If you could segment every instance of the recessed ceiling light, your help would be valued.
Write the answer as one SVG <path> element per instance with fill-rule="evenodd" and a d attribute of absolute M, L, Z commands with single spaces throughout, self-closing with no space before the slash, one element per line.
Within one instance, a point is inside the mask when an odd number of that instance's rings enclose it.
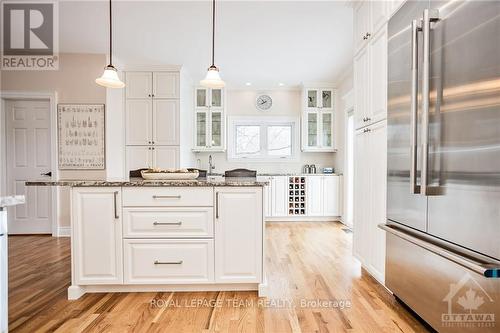
<path fill-rule="evenodd" d="M 285 85 L 285 84 L 281 82 L 277 84 L 280 86 L 281 87 Z"/>
<path fill-rule="evenodd" d="M 250 82 L 246 82 L 245 84 L 246 86 L 250 86 L 253 84 Z"/>

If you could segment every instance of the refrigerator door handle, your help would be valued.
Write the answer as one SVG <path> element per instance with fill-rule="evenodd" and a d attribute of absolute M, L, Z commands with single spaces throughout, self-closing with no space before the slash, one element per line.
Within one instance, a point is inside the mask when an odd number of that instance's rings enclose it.
<path fill-rule="evenodd" d="M 428 178 L 429 150 L 429 120 L 430 98 L 430 38 L 431 22 L 439 21 L 439 13 L 437 9 L 425 9 L 423 13 L 422 32 L 423 30 L 423 54 L 422 103 L 422 160 L 420 193 L 423 195 L 429 195 L 428 186 L 429 182 Z"/>
<path fill-rule="evenodd" d="M 500 263 L 488 262 L 482 262 L 476 261 L 468 257 L 461 256 L 461 255 L 446 249 L 409 233 L 400 228 L 391 225 L 383 224 L 379 224 L 378 227 L 383 230 L 389 233 L 429 251 L 439 256 L 455 263 L 486 278 L 500 278 Z"/>
<path fill-rule="evenodd" d="M 412 33 L 412 39 L 411 50 L 412 54 L 411 65 L 411 137 L 411 154 L 410 177 L 410 190 L 412 194 L 420 194 L 420 187 L 417 183 L 417 141 L 418 95 L 418 34 L 421 28 L 417 22 L 417 20 L 413 20 L 411 25 Z"/>

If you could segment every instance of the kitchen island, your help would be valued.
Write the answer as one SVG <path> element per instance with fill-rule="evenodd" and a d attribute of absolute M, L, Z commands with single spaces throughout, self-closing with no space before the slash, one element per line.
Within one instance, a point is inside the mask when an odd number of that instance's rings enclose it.
<path fill-rule="evenodd" d="M 146 181 L 139 178 L 121 182 L 95 181 L 26 182 L 26 186 L 71 186 L 71 238 L 72 280 L 68 292 L 68 299 L 77 299 L 87 292 L 213 291 L 226 290 L 258 290 L 260 296 L 265 296 L 264 245 L 263 187 L 267 183 L 238 178 L 213 181 L 202 180 L 186 181 Z"/>

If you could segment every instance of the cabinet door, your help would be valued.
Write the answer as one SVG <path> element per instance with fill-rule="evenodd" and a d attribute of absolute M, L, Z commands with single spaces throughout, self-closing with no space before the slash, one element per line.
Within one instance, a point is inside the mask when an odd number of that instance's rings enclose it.
<path fill-rule="evenodd" d="M 178 168 L 180 163 L 179 162 L 179 146 L 156 146 L 152 147 L 153 155 L 153 166 L 157 168 L 165 169 L 172 168 Z"/>
<path fill-rule="evenodd" d="M 367 156 L 369 150 L 368 143 L 368 135 L 362 130 L 357 130 L 355 136 L 354 159 L 354 205 L 353 228 L 353 247 L 354 255 L 365 265 L 369 260 L 369 252 L 370 246 L 367 222 L 369 215 L 370 204 L 369 197 L 370 186 L 369 177 L 369 171 L 367 167 L 369 164 L 369 160 Z"/>
<path fill-rule="evenodd" d="M 121 203 L 121 188 L 105 187 L 107 188 L 72 188 L 72 218 L 72 234 L 73 261 L 76 285 L 102 284 L 123 284 L 122 236 Z"/>
<path fill-rule="evenodd" d="M 322 109 L 321 118 L 321 148 L 334 148 L 334 144 L 333 127 L 334 123 L 333 118 L 333 113 L 331 112 L 323 112 L 323 110 Z"/>
<path fill-rule="evenodd" d="M 369 59 L 368 55 L 369 53 L 368 48 L 364 48 L 358 53 L 354 59 L 354 85 L 355 99 L 354 103 L 355 129 L 360 128 L 367 125 L 366 120 L 367 111 L 369 94 L 369 86 L 368 82 L 369 78 Z"/>
<path fill-rule="evenodd" d="M 340 195 L 339 197 L 340 189 L 340 176 L 322 176 L 323 188 L 323 193 L 322 197 L 323 201 L 323 216 L 341 216 L 340 205 Z"/>
<path fill-rule="evenodd" d="M 223 149 L 224 143 L 224 130 L 223 113 L 211 108 L 210 111 L 210 135 L 209 146 L 213 149 Z"/>
<path fill-rule="evenodd" d="M 179 145 L 179 100 L 155 100 L 153 102 L 153 120 L 152 124 L 153 128 L 153 144 L 158 145 Z"/>
<path fill-rule="evenodd" d="M 323 202 L 322 198 L 323 192 L 323 185 L 321 176 L 306 176 L 306 203 L 307 207 L 306 214 L 308 216 L 323 216 Z"/>
<path fill-rule="evenodd" d="M 147 145 L 152 143 L 152 99 L 145 99 L 141 100 L 137 99 L 138 100 L 126 100 L 126 145 Z"/>
<path fill-rule="evenodd" d="M 153 166 L 152 151 L 152 147 L 148 146 L 128 146 L 126 149 L 127 169 L 127 173 L 131 170 L 136 170 L 144 168 L 152 168 Z"/>
<path fill-rule="evenodd" d="M 369 266 L 372 273 L 380 282 L 384 283 L 385 267 L 385 232 L 378 227 L 378 224 L 386 223 L 386 184 L 387 170 L 386 166 L 387 154 L 387 135 L 386 122 L 383 121 L 369 127 L 370 131 L 368 136 L 369 140 L 369 148 L 370 166 L 369 170 L 370 192 L 370 211 L 368 223 L 368 233 L 371 239 L 371 256 Z"/>
<path fill-rule="evenodd" d="M 360 3 L 355 7 L 354 12 L 354 46 L 356 51 L 360 50 L 364 46 L 366 45 L 367 40 L 365 35 L 369 32 L 370 26 L 370 1 L 365 1 Z"/>
<path fill-rule="evenodd" d="M 319 145 L 319 112 L 305 112 L 305 120 L 304 127 L 305 125 L 304 133 L 305 137 L 304 139 L 305 141 L 304 150 L 311 148 L 317 148 Z"/>
<path fill-rule="evenodd" d="M 273 177 L 272 184 L 272 217 L 280 217 L 287 216 L 287 208 L 288 202 L 287 201 L 288 195 L 288 191 L 287 176 L 279 176 Z"/>
<path fill-rule="evenodd" d="M 126 72 L 126 99 L 143 99 L 152 97 L 152 72 Z"/>
<path fill-rule="evenodd" d="M 198 109 L 195 113 L 195 148 L 201 149 L 204 148 L 208 148 L 208 109 Z"/>
<path fill-rule="evenodd" d="M 198 108 L 205 108 L 209 106 L 209 89 L 205 88 L 196 88 L 195 91 L 195 107 Z"/>
<path fill-rule="evenodd" d="M 334 105 L 334 101 L 333 100 L 334 96 L 333 89 L 321 89 L 320 92 L 320 106 L 323 111 L 329 111 L 333 110 Z"/>
<path fill-rule="evenodd" d="M 370 41 L 370 61 L 369 67 L 371 72 L 370 77 L 370 102 L 367 111 L 367 115 L 370 123 L 374 123 L 386 118 L 387 116 L 387 35 L 387 31 L 385 27 L 377 33 Z"/>
<path fill-rule="evenodd" d="M 262 249 L 263 225 L 262 188 L 246 188 L 222 187 L 215 190 L 216 215 L 215 228 L 215 283 L 260 283 L 262 279 Z"/>
<path fill-rule="evenodd" d="M 305 104 L 305 108 L 311 110 L 315 111 L 320 105 L 320 101 L 318 99 L 320 91 L 317 89 L 306 89 L 305 92 L 305 100 L 306 98 Z"/>
<path fill-rule="evenodd" d="M 179 72 L 153 72 L 153 98 L 180 98 L 179 77 Z"/>
<path fill-rule="evenodd" d="M 387 19 L 388 8 L 390 1 L 370 1 L 370 27 L 369 32 L 372 36 L 386 23 Z"/>
<path fill-rule="evenodd" d="M 213 109 L 222 109 L 223 107 L 223 89 L 210 89 L 210 107 Z"/>

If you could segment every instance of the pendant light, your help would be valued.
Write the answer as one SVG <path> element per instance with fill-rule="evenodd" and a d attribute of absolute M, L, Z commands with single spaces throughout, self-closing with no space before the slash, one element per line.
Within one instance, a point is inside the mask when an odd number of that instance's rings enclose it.
<path fill-rule="evenodd" d="M 215 7 L 215 0 L 213 0 L 212 13 L 212 63 L 207 72 L 205 79 L 201 80 L 200 83 L 203 87 L 210 88 L 222 88 L 225 86 L 225 82 L 221 78 L 219 73 L 219 69 L 214 63 L 215 41 L 215 16 L 216 18 L 215 12 L 216 8 Z"/>
<path fill-rule="evenodd" d="M 109 88 L 122 88 L 126 85 L 120 80 L 117 73 L 117 69 L 112 65 L 112 9 L 111 0 L 109 0 L 109 57 L 110 61 L 108 65 L 105 67 L 104 72 L 101 77 L 97 78 L 95 82 L 100 85 Z"/>

